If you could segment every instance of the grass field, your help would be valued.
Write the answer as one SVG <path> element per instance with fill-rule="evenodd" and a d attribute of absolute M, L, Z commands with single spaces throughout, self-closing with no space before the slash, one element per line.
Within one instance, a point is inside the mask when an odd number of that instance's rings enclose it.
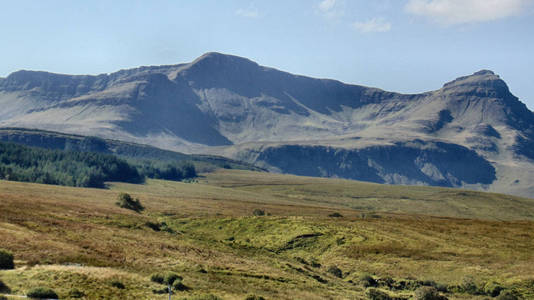
<path fill-rule="evenodd" d="M 63 300 L 74 287 L 83 292 L 87 299 L 167 299 L 166 295 L 152 293 L 163 286 L 150 281 L 150 274 L 171 270 L 181 275 L 189 290 L 178 292 L 173 299 L 181 299 L 210 294 L 226 299 L 244 299 L 250 293 L 270 299 L 367 299 L 366 292 L 370 290 L 360 279 L 368 274 L 378 281 L 377 288 L 399 299 L 409 299 L 417 287 L 423 285 L 441 286 L 448 299 L 487 299 L 489 295 L 481 295 L 485 285 L 492 282 L 527 299 L 534 299 L 534 200 L 504 195 L 441 188 L 388 186 L 343 180 L 311 178 L 245 171 L 222 170 L 202 176 L 195 184 L 152 180 L 143 185 L 110 183 L 109 189 L 89 189 L 0 181 L 0 248 L 7 249 L 15 254 L 16 269 L 0 271 L 0 278 L 11 290 L 10 295 L 23 295 L 34 286 L 52 287 Z M 121 191 L 140 199 L 146 209 L 139 213 L 117 207 L 114 202 Z M 254 209 L 265 210 L 266 216 L 253 216 Z M 123 282 L 124 290 L 111 285 L 113 281 Z M 469 284 L 476 287 L 477 293 L 465 288 Z M 336 212 L 342 217 L 330 217 Z M 337 268 L 342 274 L 331 271 Z"/>

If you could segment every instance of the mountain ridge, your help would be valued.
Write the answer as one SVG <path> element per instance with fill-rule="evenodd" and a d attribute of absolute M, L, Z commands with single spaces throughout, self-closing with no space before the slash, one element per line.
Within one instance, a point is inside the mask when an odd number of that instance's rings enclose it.
<path fill-rule="evenodd" d="M 398 184 L 437 184 L 527 195 L 534 195 L 534 150 L 534 114 L 509 89 L 506 83 L 491 70 L 482 70 L 450 81 L 437 90 L 416 94 L 404 94 L 327 79 L 318 79 L 289 73 L 261 65 L 242 57 L 210 52 L 189 63 L 158 66 L 146 66 L 98 75 L 69 75 L 27 71 L 14 72 L 0 82 L 0 127 L 25 127 L 95 136 L 153 145 L 166 149 L 190 153 L 219 154 L 280 172 L 292 172 L 282 161 L 300 159 L 301 153 L 313 153 L 323 157 L 304 169 L 315 170 L 301 175 L 312 175 L 361 179 L 359 169 L 370 169 L 375 182 Z M 491 181 L 467 182 L 459 178 L 471 178 L 467 170 L 455 169 L 453 147 L 461 162 L 467 153 L 474 153 L 495 168 L 495 178 Z M 395 151 L 405 151 L 410 171 L 394 168 Z M 438 157 L 441 152 L 450 154 L 448 164 Z M 286 151 L 286 146 L 301 147 L 299 151 Z M 385 156 L 377 158 L 369 149 Z M 335 156 L 336 151 L 345 154 Z"/>

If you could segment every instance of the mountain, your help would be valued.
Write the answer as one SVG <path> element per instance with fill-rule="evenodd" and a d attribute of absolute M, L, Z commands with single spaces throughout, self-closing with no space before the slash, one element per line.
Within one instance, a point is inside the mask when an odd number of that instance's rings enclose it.
<path fill-rule="evenodd" d="M 0 80 L 0 126 L 35 128 L 135 142 L 188 153 L 216 154 L 248 162 L 275 171 L 305 175 L 349 178 L 383 183 L 449 186 L 502 192 L 533 197 L 534 186 L 534 114 L 510 92 L 505 82 L 491 71 L 484 70 L 451 81 L 438 90 L 419 94 L 401 94 L 363 86 L 345 84 L 339 81 L 298 76 L 263 66 L 244 58 L 216 53 L 207 53 L 191 63 L 165 66 L 143 67 L 95 76 L 76 76 L 19 70 Z"/>

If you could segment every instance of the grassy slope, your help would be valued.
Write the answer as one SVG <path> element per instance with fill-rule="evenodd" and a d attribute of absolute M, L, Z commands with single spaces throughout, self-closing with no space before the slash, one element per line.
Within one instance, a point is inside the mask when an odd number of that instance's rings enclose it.
<path fill-rule="evenodd" d="M 173 270 L 183 275 L 185 284 L 193 290 L 180 293 L 179 297 L 210 292 L 227 299 L 244 299 L 245 294 L 254 293 L 272 299 L 323 299 L 328 297 L 356 299 L 363 297 L 365 288 L 352 282 L 365 272 L 382 278 L 388 276 L 398 279 L 413 278 L 454 285 L 470 274 L 479 285 L 493 279 L 505 286 L 516 289 L 528 297 L 534 297 L 534 221 L 534 200 L 507 196 L 446 189 L 386 186 L 346 181 L 224 170 L 209 174 L 197 184 L 191 184 L 151 180 L 146 185 L 112 184 L 109 190 L 87 189 L 0 181 L 0 248 L 7 248 L 15 253 L 18 269 L 0 272 L 0 278 L 17 294 L 23 294 L 31 287 L 44 284 L 52 287 L 63 297 L 74 286 L 94 298 L 167 299 L 150 292 L 158 286 L 147 279 L 150 273 L 163 270 Z M 147 209 L 141 214 L 118 208 L 113 203 L 121 190 L 140 198 Z M 153 231 L 144 225 L 148 222 L 167 222 L 175 233 Z M 344 279 L 333 277 L 325 270 L 334 264 L 344 271 Z M 260 207 L 273 215 L 253 218 L 251 211 Z M 110 287 L 111 279 L 118 279 L 125 283 L 126 290 Z M 333 211 L 342 213 L 343 218 L 328 218 Z M 448 297 L 470 299 L 474 296 L 458 294 Z M 313 276 L 325 279 L 329 283 L 319 283 Z M 320 263 L 322 267 L 311 267 L 312 260 Z M 395 293 L 409 295 L 410 291 Z M 484 216 L 485 220 L 472 218 Z"/>

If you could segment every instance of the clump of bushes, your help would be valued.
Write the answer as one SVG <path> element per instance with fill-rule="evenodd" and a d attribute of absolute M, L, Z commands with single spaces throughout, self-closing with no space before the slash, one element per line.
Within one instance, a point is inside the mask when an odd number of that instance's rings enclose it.
<path fill-rule="evenodd" d="M 395 300 L 390 295 L 380 290 L 372 288 L 371 288 L 366 291 L 366 296 L 371 300 Z"/>
<path fill-rule="evenodd" d="M 327 270 L 327 272 L 335 276 L 335 277 L 342 278 L 343 274 L 342 275 L 342 270 L 340 269 L 336 266 L 332 265 Z"/>
<path fill-rule="evenodd" d="M 173 229 L 166 224 L 168 223 L 164 222 L 158 223 L 147 221 L 145 224 L 145 226 L 155 231 L 165 231 L 171 233 L 175 233 Z"/>
<path fill-rule="evenodd" d="M 504 288 L 497 283 L 495 282 L 488 282 L 484 287 L 484 293 L 492 297 L 497 297 L 501 292 Z"/>
<path fill-rule="evenodd" d="M 459 287 L 459 291 L 473 295 L 479 295 L 484 293 L 477 285 L 472 276 L 465 276 L 462 280 L 462 281 Z"/>
<path fill-rule="evenodd" d="M 114 280 L 110 282 L 110 285 L 113 287 L 120 289 L 125 289 L 125 285 L 120 281 L 118 280 Z"/>
<path fill-rule="evenodd" d="M 189 290 L 189 286 L 188 288 L 184 283 L 183 285 L 183 277 L 173 272 L 169 272 L 165 274 L 158 273 L 152 274 L 150 278 L 152 282 L 158 283 L 159 284 L 163 284 L 167 285 L 172 286 L 172 289 L 176 291 L 182 291 Z M 168 292 L 167 288 L 164 288 L 160 290 L 155 290 L 152 292 L 157 293 L 166 293 Z"/>
<path fill-rule="evenodd" d="M 439 294 L 438 290 L 434 287 L 429 286 L 425 286 L 416 290 L 414 297 L 415 300 L 447 300 L 448 298 Z"/>
<path fill-rule="evenodd" d="M 27 297 L 31 298 L 40 299 L 57 299 L 58 297 L 57 293 L 53 290 L 49 288 L 45 287 L 38 287 L 32 289 L 27 293 Z"/>
<path fill-rule="evenodd" d="M 517 300 L 519 299 L 513 292 L 509 291 L 504 291 L 500 293 L 500 295 L 495 299 L 500 300 Z"/>
<path fill-rule="evenodd" d="M 246 300 L 265 300 L 265 298 L 261 296 L 253 295 L 247 295 L 245 299 Z"/>
<path fill-rule="evenodd" d="M 14 269 L 14 258 L 12 253 L 6 250 L 2 249 L 0 249 L 0 269 Z"/>
<path fill-rule="evenodd" d="M 185 285 L 183 283 L 181 279 L 173 282 L 172 286 L 173 290 L 178 291 L 185 291 L 190 289 Z"/>
<path fill-rule="evenodd" d="M 254 209 L 253 211 L 253 215 L 256 216 L 263 216 L 265 215 L 265 211 L 260 209 Z"/>
<path fill-rule="evenodd" d="M 170 272 L 166 274 L 164 278 L 164 283 L 170 285 L 171 285 L 176 281 L 182 281 L 183 279 L 184 278 L 175 273 L 171 272 Z"/>
<path fill-rule="evenodd" d="M 154 273 L 156 274 L 152 274 L 150 278 L 151 281 L 159 284 L 163 284 L 165 279 L 164 275 L 163 275 L 159 273 Z"/>
<path fill-rule="evenodd" d="M 76 288 L 74 288 L 69 291 L 68 296 L 70 298 L 82 298 L 86 295 L 84 293 Z"/>
<path fill-rule="evenodd" d="M 336 212 L 330 214 L 327 216 L 337 218 L 343 217 L 340 213 Z"/>
<path fill-rule="evenodd" d="M 144 208 L 136 197 L 136 199 L 132 198 L 130 194 L 126 193 L 120 193 L 118 196 L 118 201 L 117 199 L 116 205 L 122 208 L 123 208 L 135 211 L 139 213 L 140 212 L 145 209 Z"/>
<path fill-rule="evenodd" d="M 365 287 L 375 287 L 379 284 L 378 283 L 372 276 L 368 274 L 365 274 L 360 277 L 360 283 Z"/>

